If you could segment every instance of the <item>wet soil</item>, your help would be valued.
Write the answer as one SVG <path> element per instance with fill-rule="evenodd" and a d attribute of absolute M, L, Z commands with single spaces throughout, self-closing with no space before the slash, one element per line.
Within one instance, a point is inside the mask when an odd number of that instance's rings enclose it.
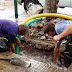
<path fill-rule="evenodd" d="M 21 43 L 20 48 L 20 55 L 24 56 L 28 58 L 33 59 L 38 61 L 43 62 L 45 63 L 53 66 L 61 69 L 67 69 L 59 62 L 61 61 L 57 60 L 56 61 L 54 64 L 52 60 L 53 60 L 53 56 L 54 54 L 53 53 L 53 49 L 50 50 L 40 49 L 35 48 L 27 46 L 25 43 Z"/>

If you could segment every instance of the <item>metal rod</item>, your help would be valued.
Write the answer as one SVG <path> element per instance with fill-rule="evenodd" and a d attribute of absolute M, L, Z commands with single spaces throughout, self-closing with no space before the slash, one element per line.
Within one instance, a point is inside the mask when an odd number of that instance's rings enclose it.
<path fill-rule="evenodd" d="M 17 0 L 14 0 L 14 4 L 15 14 L 15 18 L 18 18 L 18 13 L 17 4 Z"/>

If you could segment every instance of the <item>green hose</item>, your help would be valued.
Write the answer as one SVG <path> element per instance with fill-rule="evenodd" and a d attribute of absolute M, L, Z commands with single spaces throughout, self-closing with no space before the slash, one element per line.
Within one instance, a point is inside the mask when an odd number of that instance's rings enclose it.
<path fill-rule="evenodd" d="M 39 18 L 33 19 L 27 22 L 26 25 L 29 25 L 35 22 L 39 21 L 43 19 L 43 17 L 41 17 Z"/>
<path fill-rule="evenodd" d="M 15 53 L 19 55 L 19 45 L 17 43 L 15 46 Z M 20 39 L 19 40 L 21 39 L 21 35 L 16 36 Z"/>
<path fill-rule="evenodd" d="M 41 17 L 39 18 L 33 19 L 27 22 L 26 25 L 28 25 L 28 26 L 33 23 L 37 21 L 39 21 L 43 19 L 43 17 Z M 15 53 L 19 55 L 19 45 L 17 43 L 15 46 Z M 19 40 L 21 39 L 21 35 L 16 36 L 20 39 Z"/>

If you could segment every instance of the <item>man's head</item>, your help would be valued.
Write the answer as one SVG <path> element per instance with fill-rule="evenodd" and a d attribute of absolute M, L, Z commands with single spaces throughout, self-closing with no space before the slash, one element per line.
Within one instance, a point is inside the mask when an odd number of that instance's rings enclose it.
<path fill-rule="evenodd" d="M 18 34 L 20 35 L 24 35 L 25 37 L 29 37 L 29 27 L 28 26 L 24 24 L 20 24 L 18 28 Z"/>
<path fill-rule="evenodd" d="M 55 26 L 54 23 L 48 22 L 44 25 L 43 29 L 44 33 L 48 33 L 48 35 L 53 36 L 54 36 L 55 27 L 54 29 Z"/>

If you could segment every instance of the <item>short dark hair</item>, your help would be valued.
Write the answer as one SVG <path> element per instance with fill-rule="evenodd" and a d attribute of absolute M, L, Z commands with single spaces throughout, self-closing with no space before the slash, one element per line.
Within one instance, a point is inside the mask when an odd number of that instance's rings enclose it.
<path fill-rule="evenodd" d="M 18 28 L 18 33 L 22 33 L 24 35 L 28 35 L 29 33 L 29 27 L 28 26 L 24 24 L 20 24 Z"/>
<path fill-rule="evenodd" d="M 48 22 L 44 24 L 43 29 L 44 33 L 48 33 L 50 31 L 55 31 L 55 27 L 54 29 L 55 25 L 55 24 L 51 22 Z"/>

